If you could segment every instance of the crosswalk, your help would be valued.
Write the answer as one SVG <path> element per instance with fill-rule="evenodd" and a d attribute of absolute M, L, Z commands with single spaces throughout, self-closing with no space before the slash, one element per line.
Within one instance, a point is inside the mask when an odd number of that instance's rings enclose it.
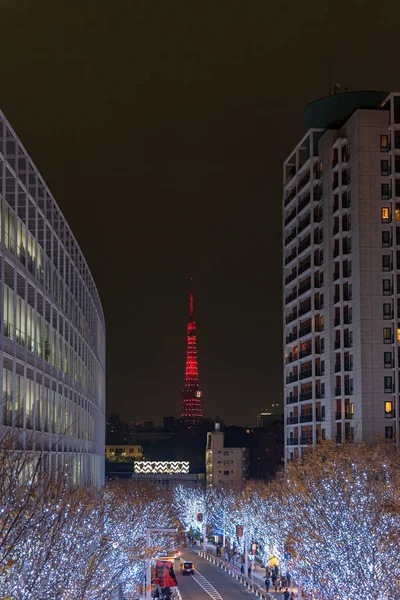
<path fill-rule="evenodd" d="M 196 570 L 195 569 L 195 573 L 192 577 L 201 588 L 214 600 L 224 600 L 221 596 L 217 591 L 205 577 Z"/>

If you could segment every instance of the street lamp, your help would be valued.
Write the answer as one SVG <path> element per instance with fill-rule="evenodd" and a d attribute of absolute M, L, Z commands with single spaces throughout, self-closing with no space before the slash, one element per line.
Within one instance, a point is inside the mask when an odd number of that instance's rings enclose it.
<path fill-rule="evenodd" d="M 150 533 L 156 532 L 165 533 L 176 533 L 177 529 L 175 528 L 167 528 L 157 527 L 155 528 L 146 528 L 146 589 L 146 597 L 145 595 L 146 600 L 151 600 L 151 559 L 148 553 L 150 546 Z"/>

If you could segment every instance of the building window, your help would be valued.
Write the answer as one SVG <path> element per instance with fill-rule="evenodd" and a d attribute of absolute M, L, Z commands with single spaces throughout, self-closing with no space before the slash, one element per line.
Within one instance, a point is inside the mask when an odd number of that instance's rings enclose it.
<path fill-rule="evenodd" d="M 386 426 L 385 429 L 385 439 L 389 440 L 393 439 L 393 426 Z"/>
<path fill-rule="evenodd" d="M 229 474 L 229 470 L 223 472 L 224 476 L 228 476 Z"/>
<path fill-rule="evenodd" d="M 384 368 L 391 368 L 393 367 L 393 363 L 392 354 L 391 352 L 384 352 Z"/>
<path fill-rule="evenodd" d="M 387 183 L 382 183 L 381 186 L 381 198 L 384 199 L 389 199 L 389 184 Z"/>
<path fill-rule="evenodd" d="M 383 282 L 383 295 L 391 295 L 392 291 L 391 290 L 391 280 L 389 279 L 384 279 Z"/>
<path fill-rule="evenodd" d="M 381 210 L 381 215 L 382 223 L 389 223 L 390 221 L 390 217 L 389 208 L 387 207 L 383 207 Z"/>
<path fill-rule="evenodd" d="M 392 329 L 390 328 L 383 328 L 383 342 L 389 344 L 387 343 L 391 344 L 392 342 Z"/>
<path fill-rule="evenodd" d="M 391 256 L 389 255 L 383 255 L 382 258 L 382 271 L 390 271 L 391 269 Z"/>
<path fill-rule="evenodd" d="M 381 160 L 381 175 L 384 176 L 388 176 L 389 174 L 389 161 L 387 160 Z"/>
<path fill-rule="evenodd" d="M 382 247 L 390 247 L 390 232 L 388 231 L 382 231 Z"/>
<path fill-rule="evenodd" d="M 391 401 L 385 401 L 385 418 L 393 418 L 393 402 Z"/>
<path fill-rule="evenodd" d="M 392 307 L 390 303 L 387 303 L 383 304 L 383 319 L 387 320 L 391 319 L 391 317 Z M 399 330 L 398 331 L 399 333 Z"/>
<path fill-rule="evenodd" d="M 392 376 L 385 376 L 384 379 L 384 392 L 387 393 L 393 393 L 393 387 L 392 380 Z"/>
<path fill-rule="evenodd" d="M 388 152 L 389 148 L 388 137 L 388 135 L 381 135 L 380 138 L 380 146 L 381 152 Z"/>

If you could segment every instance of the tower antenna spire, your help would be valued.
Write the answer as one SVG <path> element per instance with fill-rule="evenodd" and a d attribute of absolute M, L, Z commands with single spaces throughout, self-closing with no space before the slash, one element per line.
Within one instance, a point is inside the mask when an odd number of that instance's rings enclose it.
<path fill-rule="evenodd" d="M 193 284 L 193 280 L 194 279 L 190 278 L 190 288 L 189 307 L 190 321 L 193 322 L 194 320 L 194 301 Z"/>

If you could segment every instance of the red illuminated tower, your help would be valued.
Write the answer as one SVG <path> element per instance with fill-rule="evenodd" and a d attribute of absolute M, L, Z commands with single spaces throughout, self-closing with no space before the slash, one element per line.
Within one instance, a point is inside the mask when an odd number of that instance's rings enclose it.
<path fill-rule="evenodd" d="M 203 416 L 201 406 L 201 401 L 202 393 L 199 388 L 198 375 L 197 353 L 196 344 L 196 325 L 194 317 L 194 301 L 193 288 L 191 279 L 190 284 L 189 319 L 187 329 L 187 346 L 185 376 L 185 386 L 181 393 L 182 401 L 181 418 L 190 428 L 199 423 Z"/>

